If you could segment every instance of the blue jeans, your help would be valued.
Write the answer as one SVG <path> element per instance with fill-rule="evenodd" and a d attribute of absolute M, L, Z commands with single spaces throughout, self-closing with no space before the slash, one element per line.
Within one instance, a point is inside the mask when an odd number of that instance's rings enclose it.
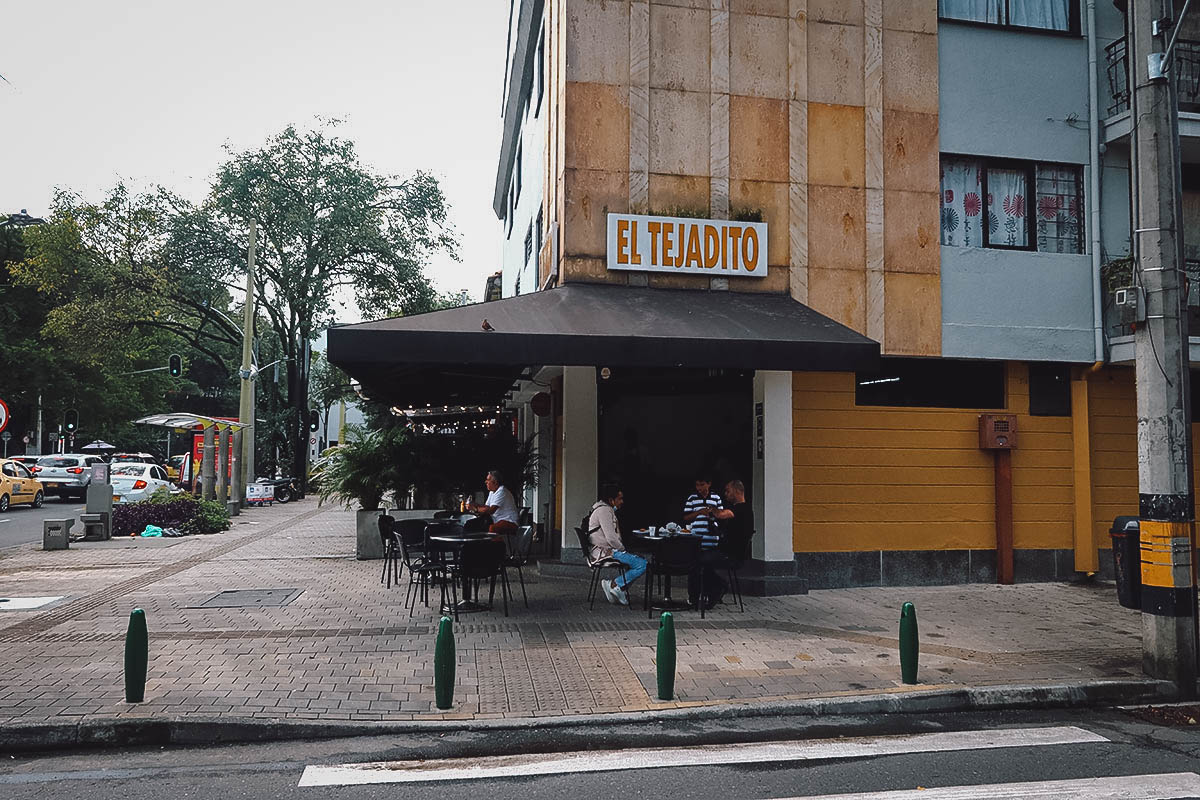
<path fill-rule="evenodd" d="M 621 588 L 625 588 L 644 573 L 647 567 L 647 562 L 643 557 L 624 551 L 614 551 L 612 557 L 626 566 L 623 582 L 619 576 L 616 580 L 616 584 Z"/>

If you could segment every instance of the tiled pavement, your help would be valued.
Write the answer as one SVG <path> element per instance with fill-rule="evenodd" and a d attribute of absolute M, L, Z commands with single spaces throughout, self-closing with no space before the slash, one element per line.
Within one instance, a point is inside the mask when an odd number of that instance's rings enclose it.
<path fill-rule="evenodd" d="M 655 700 L 656 623 L 643 612 L 599 603 L 593 612 L 586 609 L 584 580 L 540 578 L 526 569 L 531 608 L 521 606 L 519 588 L 509 618 L 499 610 L 466 616 L 455 627 L 458 658 L 456 705 L 449 713 L 434 709 L 432 662 L 437 612 L 419 606 L 411 619 L 403 607 L 404 591 L 380 585 L 381 562 L 354 560 L 354 514 L 305 501 L 242 514 L 231 532 L 170 542 L 122 541 L 73 545 L 69 551 L 43 552 L 31 546 L 0 551 L 0 597 L 64 595 L 65 599 L 43 609 L 0 613 L 0 724 L 150 716 L 333 720 L 477 719 L 544 716 L 832 696 L 900 689 L 896 636 L 900 605 L 915 602 L 921 625 L 921 685 L 928 688 L 1140 678 L 1140 615 L 1118 607 L 1112 585 L 1031 585 L 827 590 L 781 598 L 747 598 L 745 613 L 724 605 L 702 621 L 693 613 L 677 614 L 678 662 L 675 703 Z M 123 638 L 129 610 L 145 608 L 151 635 L 151 663 L 145 704 L 123 704 Z M 197 608 L 224 589 L 291 588 L 304 590 L 289 606 L 257 608 Z"/>

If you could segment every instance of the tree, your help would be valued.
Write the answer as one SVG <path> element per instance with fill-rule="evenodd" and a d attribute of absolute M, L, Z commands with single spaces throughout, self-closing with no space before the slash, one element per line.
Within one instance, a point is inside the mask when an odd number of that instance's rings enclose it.
<path fill-rule="evenodd" d="M 192 241 L 203 242 L 243 227 L 253 218 L 261 236 L 254 279 L 261 306 L 287 358 L 289 422 L 288 440 L 294 443 L 292 473 L 304 481 L 306 426 L 309 384 L 309 346 L 316 333 L 333 321 L 336 300 L 351 292 L 364 318 L 429 311 L 439 299 L 422 271 L 433 253 L 441 251 L 457 258 L 457 240 L 449 225 L 445 198 L 435 177 L 420 172 L 405 180 L 378 174 L 361 165 L 352 142 L 334 136 L 328 126 L 304 133 L 290 125 L 258 149 L 236 154 L 217 172 L 203 229 Z M 208 245 L 205 250 L 220 253 L 234 248 Z"/>

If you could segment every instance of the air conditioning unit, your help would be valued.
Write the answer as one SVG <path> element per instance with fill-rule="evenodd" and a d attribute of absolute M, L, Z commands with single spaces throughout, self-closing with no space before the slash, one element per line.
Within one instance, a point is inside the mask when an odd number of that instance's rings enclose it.
<path fill-rule="evenodd" d="M 1144 293 L 1141 287 L 1137 286 L 1117 288 L 1114 292 L 1114 304 L 1118 321 L 1122 324 L 1131 325 L 1145 321 L 1145 310 Z"/>

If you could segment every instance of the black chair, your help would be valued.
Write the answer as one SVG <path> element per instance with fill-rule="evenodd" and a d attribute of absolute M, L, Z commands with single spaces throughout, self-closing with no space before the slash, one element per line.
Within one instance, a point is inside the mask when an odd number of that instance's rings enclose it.
<path fill-rule="evenodd" d="M 447 510 L 443 510 L 441 511 L 437 511 L 433 516 L 434 519 L 451 519 L 455 518 L 460 514 L 458 512 Z"/>
<path fill-rule="evenodd" d="M 464 533 L 471 533 L 488 532 L 492 522 L 491 516 L 483 515 L 485 516 L 474 516 L 462 522 L 462 528 Z"/>
<path fill-rule="evenodd" d="M 505 568 L 512 567 L 517 570 L 525 607 L 528 608 L 528 603 L 522 568 L 529 563 L 532 546 L 534 539 L 534 526 L 526 525 L 520 528 L 516 536 L 512 538 L 505 564 Z"/>
<path fill-rule="evenodd" d="M 394 529 L 395 519 L 387 514 L 378 517 L 378 526 L 384 551 L 384 564 L 380 582 L 384 584 L 386 576 L 387 588 L 391 588 L 393 580 L 399 586 L 401 573 L 400 551 Z"/>
<path fill-rule="evenodd" d="M 518 524 L 521 526 L 534 525 L 531 507 L 523 506 L 518 509 Z"/>
<path fill-rule="evenodd" d="M 408 569 L 409 577 L 408 588 L 406 592 L 405 607 L 410 608 L 410 596 L 412 600 L 412 608 L 415 608 L 416 597 L 420 597 L 423 603 L 428 604 L 428 588 L 432 571 L 425 556 L 425 545 L 424 534 L 427 523 L 422 519 L 407 519 L 396 522 L 396 537 L 398 541 L 403 565 Z"/>
<path fill-rule="evenodd" d="M 653 615 L 650 606 L 651 583 L 653 578 L 658 577 L 666 580 L 679 576 L 688 577 L 698 570 L 700 576 L 699 591 L 701 618 L 705 617 L 704 588 L 704 571 L 701 565 L 701 541 L 699 537 L 691 536 L 672 536 L 660 541 L 647 567 L 644 602 L 649 617 Z"/>
<path fill-rule="evenodd" d="M 744 603 L 740 585 L 739 572 L 751 555 L 753 532 L 746 540 L 741 553 L 735 554 L 725 554 L 725 563 L 729 587 L 739 605 L 740 611 L 744 613 Z"/>
<path fill-rule="evenodd" d="M 459 552 L 456 569 L 442 574 L 442 603 L 444 608 L 446 583 L 450 584 L 452 591 L 452 606 L 455 620 L 458 620 L 457 586 L 456 580 L 480 582 L 484 580 L 490 580 L 488 607 L 493 607 L 497 576 L 502 580 L 502 597 L 505 616 L 508 617 L 508 597 L 509 589 L 505 567 L 506 553 L 506 545 L 501 539 L 477 539 L 464 542 Z"/>
<path fill-rule="evenodd" d="M 595 595 L 598 589 L 602 570 L 606 568 L 616 568 L 623 580 L 626 572 L 625 564 L 611 557 L 593 560 L 591 556 L 591 543 L 587 533 L 582 527 L 577 527 L 575 530 L 579 539 L 584 557 L 591 573 L 588 596 L 590 610 L 594 610 Z"/>

